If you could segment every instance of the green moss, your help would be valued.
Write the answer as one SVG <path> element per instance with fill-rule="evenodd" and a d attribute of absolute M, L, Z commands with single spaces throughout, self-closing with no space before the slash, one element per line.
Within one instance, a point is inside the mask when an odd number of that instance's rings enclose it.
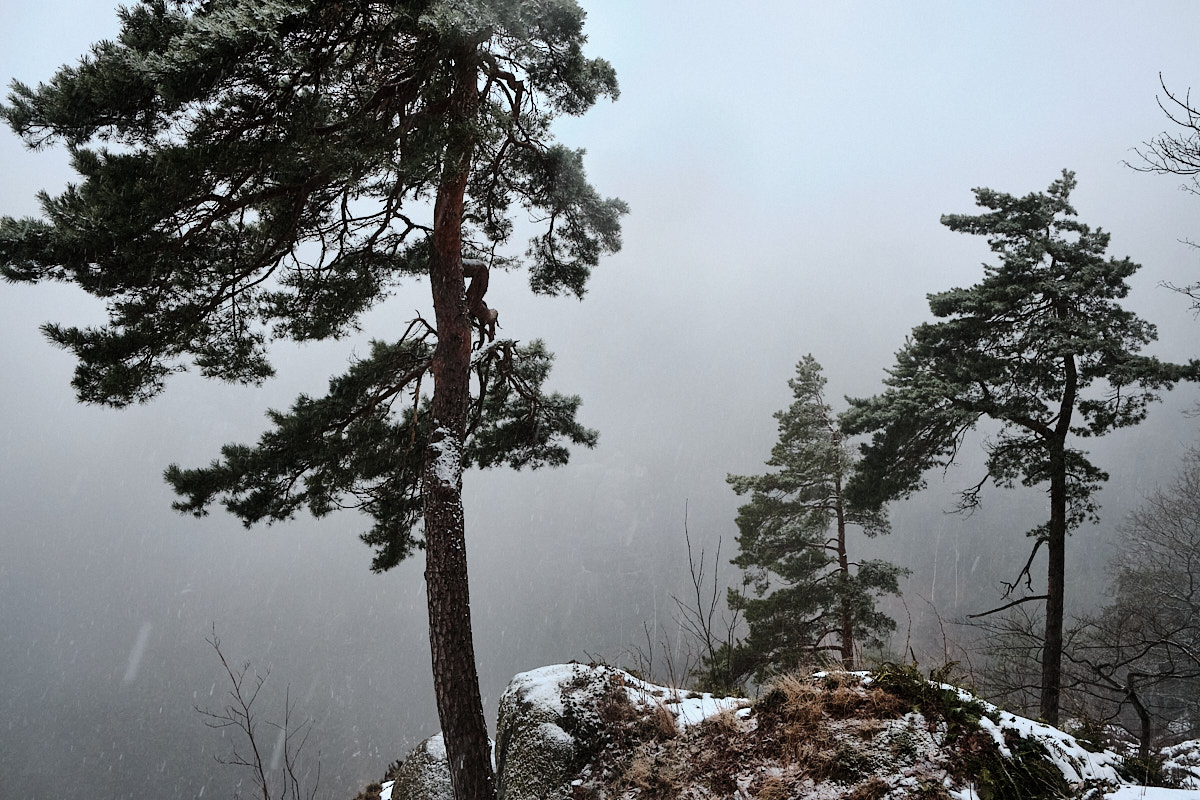
<path fill-rule="evenodd" d="M 947 736 L 950 741 L 964 733 L 977 729 L 981 718 L 987 714 L 987 707 L 977 700 L 964 698 L 957 690 L 944 688 L 931 678 L 924 677 L 915 665 L 888 662 L 883 664 L 875 671 L 873 685 L 907 702 L 913 711 L 920 712 L 927 717 L 943 719 L 947 724 Z"/>
<path fill-rule="evenodd" d="M 1042 745 L 1011 730 L 1004 730 L 1005 745 L 1012 757 L 1005 757 L 989 732 L 977 730 L 962 737 L 956 744 L 950 770 L 956 778 L 973 784 L 981 800 L 1049 800 L 1070 796 L 1070 789 L 1059 768 L 1055 765 Z"/>
<path fill-rule="evenodd" d="M 1005 757 L 991 734 L 979 728 L 980 720 L 988 714 L 988 708 L 978 700 L 964 698 L 959 691 L 938 686 L 947 676 L 947 671 L 935 671 L 926 679 L 914 665 L 893 663 L 882 664 L 875 674 L 874 685 L 902 699 L 927 718 L 943 720 L 946 724 L 946 746 L 953 750 L 949 769 L 957 780 L 973 783 L 981 800 L 1047 800 L 1069 796 L 1069 788 L 1062 774 L 1041 744 L 1010 730 L 1004 731 L 1005 744 L 1012 757 Z M 904 747 L 903 738 L 893 736 L 892 747 Z"/>

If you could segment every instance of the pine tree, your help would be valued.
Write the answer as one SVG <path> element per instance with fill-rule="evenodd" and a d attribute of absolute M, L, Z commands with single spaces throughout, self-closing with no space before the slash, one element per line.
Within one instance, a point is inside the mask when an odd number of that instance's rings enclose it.
<path fill-rule="evenodd" d="M 896 625 L 874 606 L 881 595 L 899 593 L 898 578 L 907 571 L 885 561 L 852 559 L 847 540 L 848 529 L 855 526 L 871 537 L 888 531 L 887 520 L 878 509 L 862 510 L 845 503 L 843 488 L 854 468 L 854 459 L 842 437 L 833 411 L 824 397 L 825 378 L 817 361 L 810 354 L 797 363 L 795 377 L 788 381 L 795 399 L 788 409 L 775 413 L 780 436 L 766 464 L 775 470 L 761 475 L 727 477 L 737 495 L 751 495 L 737 515 L 739 555 L 731 562 L 745 570 L 744 585 L 754 596 L 730 590 L 729 607 L 743 612 L 750 631 L 745 639 L 721 649 L 707 665 L 710 681 L 734 685 L 752 673 L 758 678 L 798 664 L 823 652 L 835 652 L 846 667 L 853 664 L 856 646 L 879 644 Z"/>
<path fill-rule="evenodd" d="M 420 544 L 425 551 L 435 690 L 458 800 L 496 795 L 472 645 L 461 495 L 464 467 L 557 465 L 567 459 L 566 441 L 591 445 L 596 435 L 574 421 L 578 400 L 541 391 L 551 358 L 543 346 L 495 339 L 497 312 L 484 302 L 492 270 L 527 266 L 534 293 L 580 295 L 601 254 L 617 250 L 623 202 L 599 197 L 583 175 L 582 152 L 555 143 L 548 128 L 558 114 L 581 114 L 601 97 L 617 97 L 616 77 L 609 63 L 582 55 L 584 12 L 571 0 L 415 0 L 399 2 L 288 0 L 145 0 L 120 10 L 122 33 L 35 89 L 17 82 L 0 114 L 31 147 L 65 142 L 81 180 L 57 197 L 42 195 L 43 219 L 0 219 L 0 268 L 8 281 L 69 281 L 107 302 L 110 321 L 101 327 L 45 326 L 48 337 L 80 359 L 73 383 L 81 401 L 121 406 L 156 396 L 171 374 L 193 366 L 207 377 L 256 384 L 270 376 L 269 341 L 338 339 L 355 331 L 360 316 L 407 279 L 427 278 L 432 293 L 433 321 L 415 320 L 398 342 L 379 342 L 320 398 L 300 397 L 289 413 L 271 412 L 272 427 L 255 446 L 230 445 L 209 468 L 167 470 L 183 510 L 201 514 L 216 500 L 247 522 L 286 519 L 305 507 L 318 517 L 338 507 L 358 507 L 375 521 L 363 538 L 378 548 L 375 567 L 386 570 Z M 505 255 L 518 209 L 542 224 L 523 258 Z"/>
<path fill-rule="evenodd" d="M 1046 593 L 1021 596 L 996 611 L 1030 601 L 1046 602 L 1039 713 L 1049 722 L 1057 723 L 1060 695 L 1066 535 L 1098 514 L 1093 495 L 1107 477 L 1075 443 L 1077 437 L 1096 436 L 1140 422 L 1160 393 L 1181 380 L 1200 378 L 1200 361 L 1181 366 L 1138 354 L 1142 347 L 1156 339 L 1155 327 L 1118 305 L 1130 290 L 1126 281 L 1140 266 L 1128 259 L 1104 258 L 1110 234 L 1080 223 L 1068 199 L 1077 181 L 1067 170 L 1045 192 L 1018 197 L 983 188 L 974 191 L 983 215 L 944 215 L 941 222 L 952 230 L 986 236 L 1000 263 L 984 265 L 985 279 L 973 286 L 929 295 L 931 312 L 942 321 L 916 326 L 885 380 L 886 392 L 873 398 L 852 400 L 842 428 L 849 433 L 873 433 L 846 493 L 868 507 L 919 491 L 929 468 L 951 464 L 966 436 L 984 417 L 999 423 L 1000 431 L 986 439 L 987 475 L 961 493 L 961 508 L 974 508 L 985 483 L 1048 487 L 1050 519 L 1028 533 L 1034 542 L 1028 561 L 1008 588 L 1008 596 L 1022 584 L 1031 588 L 1030 572 L 1035 556 L 1044 546 L 1048 556 Z"/>

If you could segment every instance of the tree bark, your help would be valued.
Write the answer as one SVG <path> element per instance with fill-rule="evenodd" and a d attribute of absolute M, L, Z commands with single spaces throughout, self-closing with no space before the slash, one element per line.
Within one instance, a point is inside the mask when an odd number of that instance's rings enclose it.
<path fill-rule="evenodd" d="M 456 800 L 493 800 L 496 795 L 488 732 L 482 706 L 472 637 L 462 498 L 462 450 L 470 400 L 471 327 L 465 302 L 465 285 L 462 267 L 462 230 L 464 199 L 474 145 L 470 131 L 478 101 L 474 64 L 470 54 L 464 52 L 456 62 L 457 79 L 451 99 L 451 118 L 464 130 L 447 149 L 434 209 L 433 252 L 430 277 L 438 339 L 431 366 L 434 385 L 432 405 L 434 432 L 430 437 L 422 481 L 424 511 L 427 597 L 435 695 Z"/>
<path fill-rule="evenodd" d="M 838 568 L 842 579 L 842 592 L 840 613 L 841 621 L 841 656 L 843 668 L 848 669 L 853 668 L 854 649 L 853 617 L 846 588 L 850 577 L 846 537 L 846 522 L 844 505 L 842 499 L 842 481 L 840 471 L 835 477 L 835 511 L 836 515 Z"/>
<path fill-rule="evenodd" d="M 1057 725 L 1059 716 L 1063 633 L 1066 523 L 1066 486 L 1065 467 L 1059 442 L 1057 459 L 1052 457 L 1051 494 L 1051 515 L 1047 539 L 1048 559 L 1045 619 L 1041 684 L 1040 715 L 1048 724 Z"/>
<path fill-rule="evenodd" d="M 1064 357 L 1064 388 L 1057 422 L 1049 444 L 1050 490 L 1050 517 L 1047 533 L 1048 557 L 1045 620 L 1041 683 L 1040 714 L 1047 723 L 1057 726 L 1059 717 L 1061 686 L 1065 581 L 1065 547 L 1067 532 L 1067 467 L 1065 450 L 1078 390 L 1078 372 L 1073 355 Z"/>

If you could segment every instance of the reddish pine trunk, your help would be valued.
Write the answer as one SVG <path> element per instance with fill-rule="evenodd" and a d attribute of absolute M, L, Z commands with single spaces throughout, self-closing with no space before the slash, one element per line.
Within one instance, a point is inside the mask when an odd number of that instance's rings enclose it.
<path fill-rule="evenodd" d="M 430 276 L 438 338 L 432 365 L 434 384 L 432 411 L 435 432 L 431 435 L 422 484 L 424 508 L 427 594 L 435 694 L 456 800 L 494 800 L 496 794 L 487 727 L 483 712 L 472 639 L 462 497 L 462 449 L 470 398 L 471 327 L 465 303 L 461 232 L 465 192 L 474 144 L 468 137 L 449 146 L 434 208 L 433 259 Z M 451 100 L 453 117 L 472 121 L 478 100 L 472 59 L 465 57 L 458 64 L 458 80 Z"/>

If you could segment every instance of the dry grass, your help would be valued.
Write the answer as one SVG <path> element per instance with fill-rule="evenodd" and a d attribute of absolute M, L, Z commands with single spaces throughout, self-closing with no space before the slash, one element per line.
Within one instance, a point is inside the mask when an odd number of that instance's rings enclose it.
<path fill-rule="evenodd" d="M 878 719 L 866 719 L 861 721 L 855 730 L 855 734 L 861 739 L 866 740 L 870 740 L 887 728 L 887 724 L 883 721 Z"/>
<path fill-rule="evenodd" d="M 600 796 L 668 800 L 682 796 L 749 797 L 759 800 L 788 800 L 815 784 L 829 787 L 847 800 L 882 800 L 897 790 L 881 777 L 880 758 L 892 757 L 911 767 L 921 754 L 908 755 L 903 723 L 893 723 L 918 704 L 908 695 L 852 674 L 832 672 L 818 679 L 802 674 L 781 675 L 768 685 L 745 719 L 733 708 L 709 717 L 703 724 L 679 730 L 674 713 L 659 700 L 631 698 L 623 682 L 610 684 L 598 711 L 610 727 L 612 757 L 595 773 L 604 789 Z M 924 788 L 917 797 L 944 800 L 945 796 Z M 981 757 L 963 763 L 983 763 Z"/>
<path fill-rule="evenodd" d="M 733 735 L 740 733 L 742 728 L 741 721 L 738 715 L 739 709 L 725 709 L 705 719 L 703 725 L 709 730 L 716 734 Z"/>
<path fill-rule="evenodd" d="M 767 696 L 777 692 L 782 696 L 781 709 L 784 719 L 799 732 L 814 732 L 823 727 L 825 719 L 825 693 L 809 681 L 800 679 L 794 675 L 786 675 L 775 680 L 768 687 Z"/>
<path fill-rule="evenodd" d="M 764 778 L 758 787 L 755 797 L 759 800 L 787 800 L 791 795 L 791 783 L 779 775 L 771 775 Z"/>
<path fill-rule="evenodd" d="M 675 764 L 664 763 L 663 759 L 646 755 L 639 755 L 632 760 L 622 779 L 627 787 L 640 790 L 645 796 L 653 798 L 672 798 L 677 796 L 680 790 L 679 776 Z"/>
<path fill-rule="evenodd" d="M 869 710 L 870 716 L 877 719 L 895 719 L 900 717 L 912 710 L 911 705 L 902 698 L 877 687 L 870 687 L 865 694 L 866 702 L 864 707 Z"/>
<path fill-rule="evenodd" d="M 379 800 L 382 790 L 382 785 L 377 782 L 372 782 L 357 794 L 354 800 Z"/>
<path fill-rule="evenodd" d="M 872 777 L 863 783 L 856 786 L 854 790 L 846 796 L 846 800 L 880 800 L 887 794 L 891 787 L 887 782 L 877 777 Z"/>
<path fill-rule="evenodd" d="M 651 735 L 658 740 L 675 738 L 680 734 L 675 714 L 662 703 L 655 703 L 654 709 L 648 719 Z"/>
<path fill-rule="evenodd" d="M 864 704 L 864 695 L 859 687 L 841 684 L 824 693 L 824 706 L 827 712 L 835 719 L 845 719 L 858 716 L 860 711 Z"/>
<path fill-rule="evenodd" d="M 630 699 L 623 680 L 615 676 L 607 684 L 597 703 L 597 712 L 601 720 L 608 725 L 631 723 L 642 717 L 640 712 Z"/>

